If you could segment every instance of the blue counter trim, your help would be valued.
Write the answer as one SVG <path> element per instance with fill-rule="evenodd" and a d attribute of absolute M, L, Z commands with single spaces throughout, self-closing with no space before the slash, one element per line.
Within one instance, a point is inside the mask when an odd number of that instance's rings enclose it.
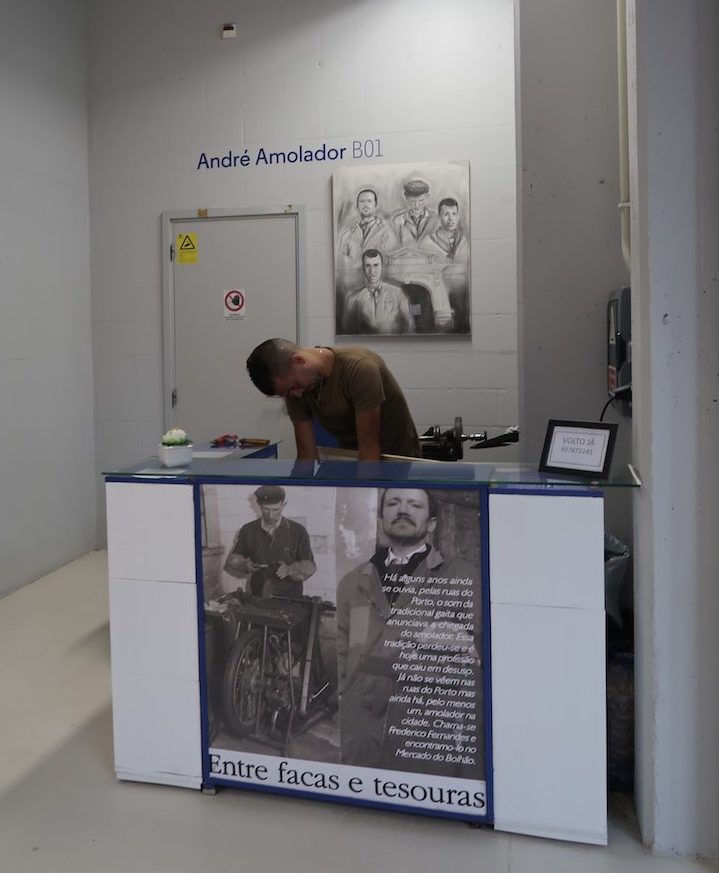
<path fill-rule="evenodd" d="M 455 482 L 449 483 L 420 479 L 408 481 L 394 481 L 369 479 L 365 480 L 342 479 L 304 480 L 282 477 L 272 478 L 272 483 L 286 487 L 350 487 L 383 489 L 390 488 L 422 489 L 447 491 L 454 490 L 461 491 L 478 490 L 483 486 L 475 482 Z M 237 477 L 230 480 L 224 477 L 195 476 L 192 481 L 202 485 L 249 485 L 254 486 L 265 483 L 266 479 L 256 477 Z"/>
<path fill-rule="evenodd" d="M 488 490 L 491 495 L 498 494 L 509 494 L 517 496 L 527 496 L 527 495 L 548 497 L 555 496 L 572 496 L 596 498 L 601 498 L 605 495 L 602 489 L 594 486 L 586 486 L 586 488 L 581 489 L 552 484 L 540 487 L 515 485 L 516 486 L 488 486 Z"/>
<path fill-rule="evenodd" d="M 485 737 L 485 776 L 487 789 L 487 819 L 494 823 L 493 791 L 492 718 L 491 645 L 491 605 L 490 600 L 491 586 L 489 556 L 489 488 L 483 485 L 480 489 L 480 528 L 482 591 L 482 622 L 483 626 L 482 647 L 483 705 Z"/>
<path fill-rule="evenodd" d="M 139 484 L 147 484 L 182 485 L 191 485 L 194 481 L 193 477 L 187 476 L 164 476 L 160 475 L 156 476 L 150 474 L 144 475 L 133 474 L 129 475 L 109 474 L 105 476 L 105 483 L 115 482 Z"/>
<path fill-rule="evenodd" d="M 193 488 L 194 517 L 195 531 L 195 561 L 196 583 L 197 613 L 199 690 L 201 745 L 203 751 L 208 748 L 209 740 L 209 724 L 205 634 L 204 588 L 202 553 L 202 527 L 201 496 L 200 487 L 196 484 Z M 206 785 L 209 774 L 209 755 L 202 754 L 202 784 Z"/>

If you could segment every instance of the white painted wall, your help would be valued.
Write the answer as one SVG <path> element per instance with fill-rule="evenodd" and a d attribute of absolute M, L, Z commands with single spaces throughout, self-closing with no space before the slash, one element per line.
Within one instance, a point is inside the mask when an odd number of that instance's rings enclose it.
<path fill-rule="evenodd" d="M 287 149 L 299 144 L 350 146 L 353 139 L 381 138 L 384 163 L 455 159 L 471 161 L 473 283 L 472 292 L 473 338 L 429 338 L 424 341 L 376 340 L 371 343 L 385 357 L 405 389 L 417 426 L 450 425 L 462 414 L 467 432 L 487 427 L 493 432 L 517 423 L 514 65 L 513 0 L 316 0 L 246 3 L 209 0 L 201 6 L 188 0 L 171 4 L 111 0 L 90 6 L 90 47 L 93 322 L 95 349 L 98 466 L 105 468 L 154 453 L 161 427 L 160 213 L 172 208 L 268 206 L 303 202 L 308 216 L 309 343 L 334 343 L 332 275 L 331 164 L 196 170 L 200 154 Z M 222 23 L 235 21 L 239 34 L 235 42 L 219 38 Z"/>
<path fill-rule="evenodd" d="M 717 687 L 719 596 L 719 539 L 716 532 L 719 515 L 719 297 L 717 293 L 719 218 L 719 67 L 715 50 L 719 29 L 719 10 L 714 0 L 633 0 L 628 4 L 631 88 L 630 121 L 632 169 L 632 270 L 639 330 L 635 333 L 634 355 L 638 403 L 635 409 L 634 452 L 644 484 L 635 497 L 637 571 L 635 575 L 637 728 L 636 798 L 644 841 L 661 852 L 719 857 L 719 745 L 719 697 Z"/>
<path fill-rule="evenodd" d="M 0 596 L 93 549 L 95 542 L 95 506 L 89 258 L 89 217 L 86 82 L 86 24 L 81 0 L 25 0 L 21 3 L 5 0 L 0 3 L 0 203 L 0 408 Z"/>

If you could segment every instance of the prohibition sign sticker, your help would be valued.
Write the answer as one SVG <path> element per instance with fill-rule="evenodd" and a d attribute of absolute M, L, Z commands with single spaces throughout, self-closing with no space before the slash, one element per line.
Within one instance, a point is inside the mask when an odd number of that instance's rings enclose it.
<path fill-rule="evenodd" d="M 245 317 L 245 291 L 238 289 L 231 289 L 224 292 L 224 310 L 225 320 L 242 319 Z"/>

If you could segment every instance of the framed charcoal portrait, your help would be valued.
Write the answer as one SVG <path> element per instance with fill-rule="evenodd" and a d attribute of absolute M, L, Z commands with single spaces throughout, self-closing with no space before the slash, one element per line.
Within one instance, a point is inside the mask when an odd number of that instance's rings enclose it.
<path fill-rule="evenodd" d="M 469 162 L 461 161 L 352 167 L 340 169 L 333 176 L 333 210 L 336 334 L 340 336 L 451 334 L 471 335 Z"/>

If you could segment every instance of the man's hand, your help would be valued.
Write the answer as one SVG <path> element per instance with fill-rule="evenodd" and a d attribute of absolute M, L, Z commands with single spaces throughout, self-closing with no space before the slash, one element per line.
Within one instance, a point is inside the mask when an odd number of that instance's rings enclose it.
<path fill-rule="evenodd" d="M 275 574 L 278 579 L 287 579 L 297 582 L 303 582 L 316 571 L 316 566 L 312 560 L 299 560 L 289 564 L 281 562 L 275 571 Z"/>
<path fill-rule="evenodd" d="M 249 573 L 253 573 L 258 570 L 269 566 L 265 563 L 257 563 L 249 558 L 245 558 L 245 564 L 246 568 Z"/>
<path fill-rule="evenodd" d="M 308 419 L 294 423 L 294 428 L 297 456 L 297 460 L 316 460 L 319 458 L 312 421 Z"/>

